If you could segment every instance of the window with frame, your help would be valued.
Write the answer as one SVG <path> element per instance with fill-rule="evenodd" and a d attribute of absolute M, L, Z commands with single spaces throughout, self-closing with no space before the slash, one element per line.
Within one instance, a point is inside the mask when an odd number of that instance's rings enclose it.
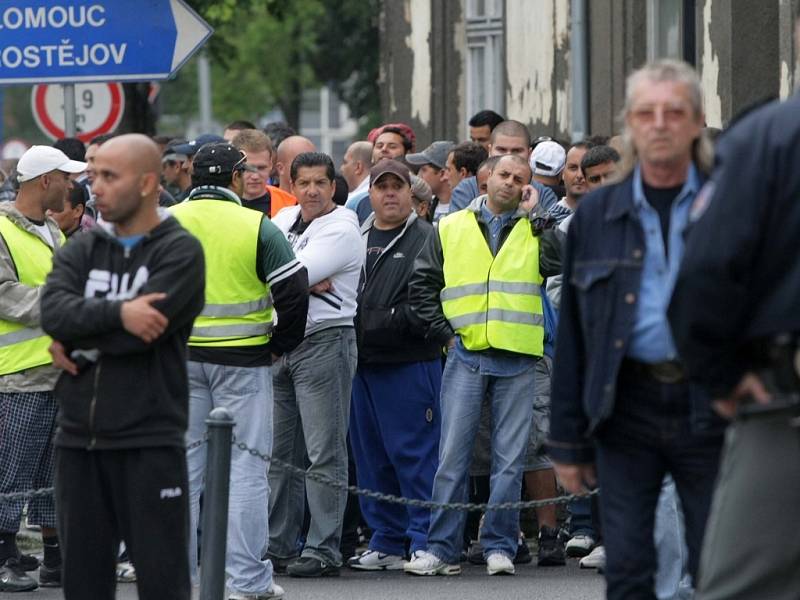
<path fill-rule="evenodd" d="M 647 57 L 649 62 L 661 58 L 669 58 L 683 60 L 695 65 L 695 24 L 694 20 L 695 0 L 647 0 Z"/>
<path fill-rule="evenodd" d="M 467 66 L 466 70 L 467 108 L 469 117 L 481 110 L 490 109 L 504 115 L 505 110 L 504 23 L 504 0 L 466 0 Z"/>

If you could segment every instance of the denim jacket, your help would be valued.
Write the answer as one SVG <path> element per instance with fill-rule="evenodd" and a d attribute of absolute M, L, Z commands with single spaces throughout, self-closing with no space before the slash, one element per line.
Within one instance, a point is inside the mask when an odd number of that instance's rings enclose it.
<path fill-rule="evenodd" d="M 613 412 L 619 370 L 629 344 L 636 317 L 636 304 L 641 284 L 645 252 L 645 236 L 633 198 L 632 175 L 619 183 L 599 189 L 582 200 L 569 227 L 564 257 L 563 286 L 552 387 L 549 455 L 556 461 L 567 463 L 590 463 L 595 459 L 591 435 Z M 693 425 L 696 430 L 722 430 L 722 421 L 713 415 L 707 397 L 694 386 L 691 391 L 693 412 Z"/>

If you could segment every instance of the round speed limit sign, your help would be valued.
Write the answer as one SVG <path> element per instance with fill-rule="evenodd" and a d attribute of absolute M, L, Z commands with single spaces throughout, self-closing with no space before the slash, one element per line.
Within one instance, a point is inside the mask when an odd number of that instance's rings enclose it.
<path fill-rule="evenodd" d="M 113 132 L 119 124 L 124 110 L 124 95 L 122 85 L 118 83 L 93 83 L 81 84 L 74 85 L 75 91 L 76 121 L 77 137 L 85 143 L 99 135 Z M 38 126 L 51 139 L 56 140 L 64 137 L 65 133 L 64 95 L 62 85 L 35 85 L 32 90 L 31 103 L 34 116 Z"/>

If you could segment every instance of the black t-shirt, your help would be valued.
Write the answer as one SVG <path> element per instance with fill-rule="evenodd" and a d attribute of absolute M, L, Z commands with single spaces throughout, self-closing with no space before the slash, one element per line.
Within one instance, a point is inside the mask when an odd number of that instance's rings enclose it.
<path fill-rule="evenodd" d="M 368 237 L 366 260 L 366 273 L 371 272 L 377 260 L 385 248 L 402 230 L 406 223 L 389 230 L 382 230 L 373 226 L 370 230 Z"/>
<path fill-rule="evenodd" d="M 242 204 L 244 207 L 259 211 L 260 212 L 269 218 L 271 209 L 271 197 L 268 190 L 265 194 L 257 198 L 249 200 L 242 199 Z"/>
<path fill-rule="evenodd" d="M 683 183 L 675 187 L 663 188 L 657 188 L 649 186 L 643 182 L 643 188 L 645 196 L 649 204 L 657 211 L 660 221 L 663 241 L 666 255 L 668 253 L 671 210 L 673 202 L 683 188 Z"/>

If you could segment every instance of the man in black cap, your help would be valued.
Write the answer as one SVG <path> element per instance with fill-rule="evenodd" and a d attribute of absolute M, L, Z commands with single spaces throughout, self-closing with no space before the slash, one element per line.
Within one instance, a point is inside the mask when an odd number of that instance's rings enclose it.
<path fill-rule="evenodd" d="M 285 238 L 263 213 L 243 207 L 240 197 L 244 188 L 245 154 L 227 142 L 205 144 L 193 158 L 192 191 L 185 202 L 170 209 L 181 224 L 201 241 L 206 259 L 206 284 L 205 307 L 195 322 L 189 342 L 188 374 L 190 387 L 188 445 L 201 440 L 206 432 L 205 419 L 213 408 L 223 406 L 230 411 L 236 422 L 233 435 L 240 441 L 266 455 L 272 454 L 272 380 L 269 367 L 274 359 L 293 349 L 303 339 L 308 305 L 308 279 L 305 267 L 299 263 Z M 261 559 L 268 533 L 269 486 L 264 462 L 246 452 L 233 452 L 226 566 L 230 599 L 279 598 L 284 590 L 272 579 L 272 562 Z M 191 448 L 187 453 L 191 523 L 190 557 L 193 576 L 197 576 L 197 527 L 206 461 L 206 447 Z M 278 314 L 278 324 L 273 328 L 273 306 Z"/>
<path fill-rule="evenodd" d="M 178 191 L 173 195 L 176 202 L 181 202 L 187 198 L 192 189 L 191 168 L 192 157 L 204 144 L 225 142 L 224 138 L 213 134 L 204 134 L 188 142 L 168 145 L 163 154 L 162 159 L 163 176 L 167 185 L 176 187 Z"/>

